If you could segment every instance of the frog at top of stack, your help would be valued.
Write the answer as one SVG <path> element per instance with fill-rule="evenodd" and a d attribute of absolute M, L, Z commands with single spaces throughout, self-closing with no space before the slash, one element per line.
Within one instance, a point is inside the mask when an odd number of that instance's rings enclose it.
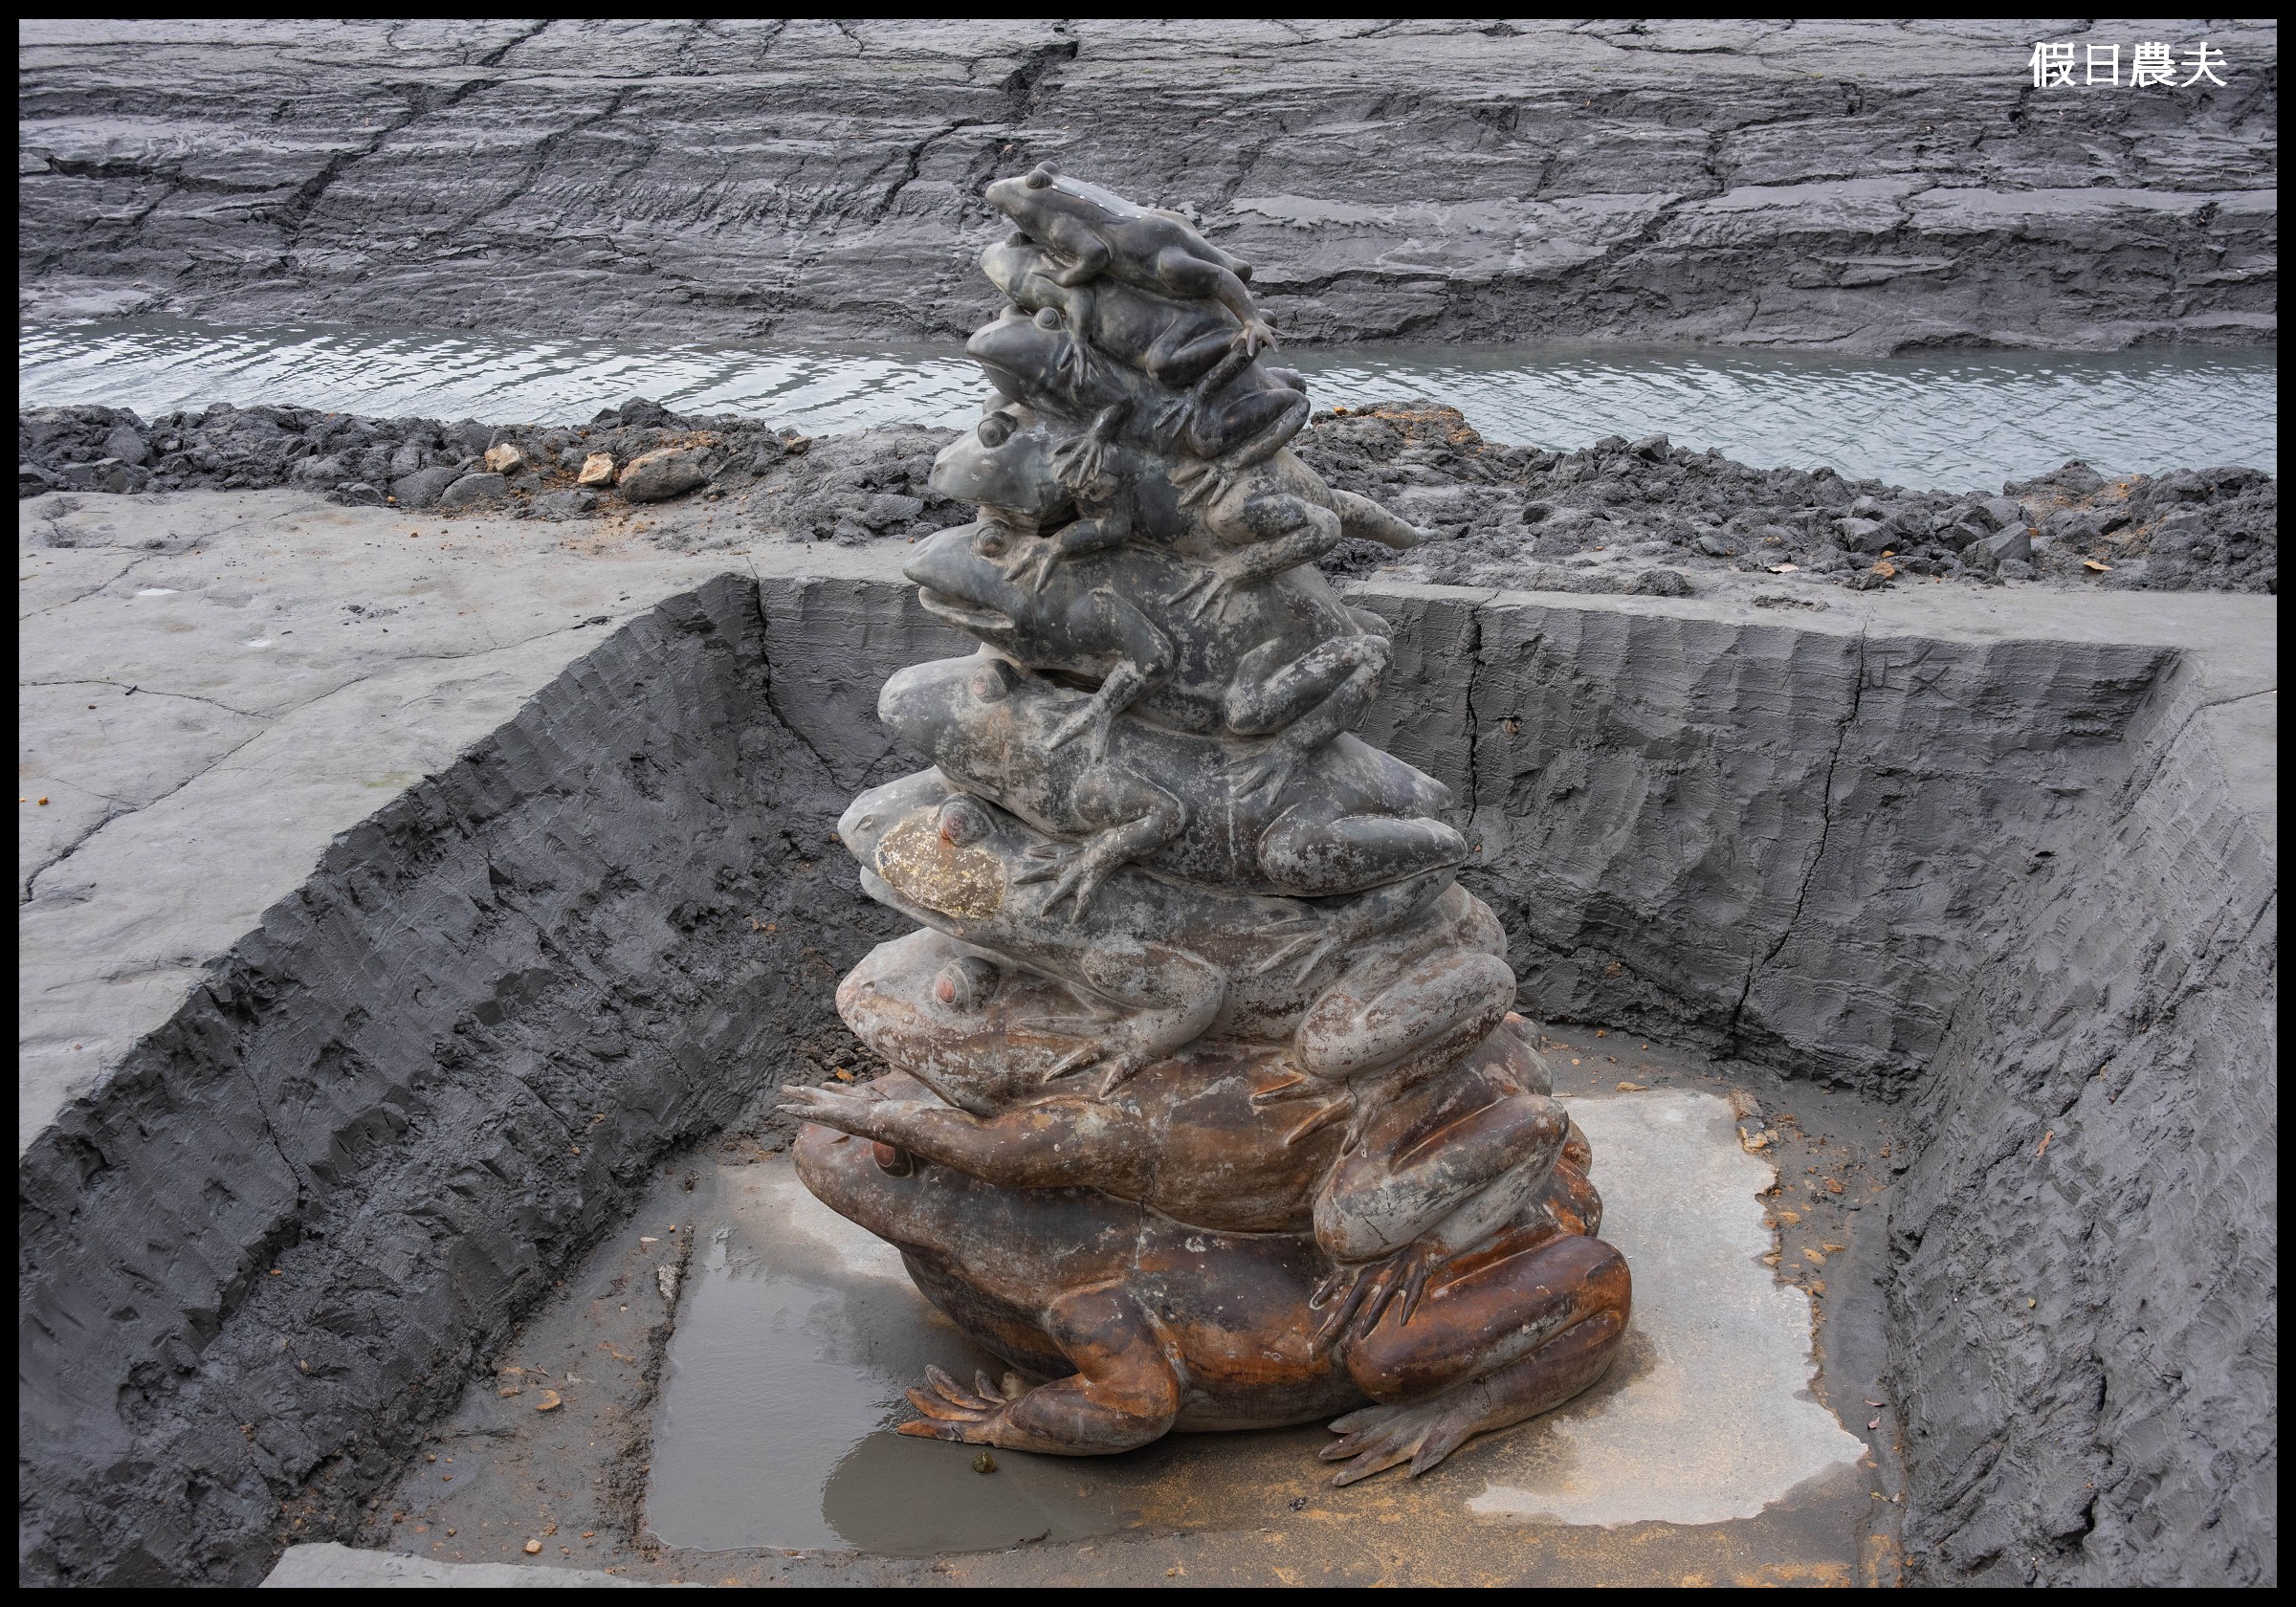
<path fill-rule="evenodd" d="M 882 691 L 880 717 L 933 767 L 860 796 L 839 826 L 868 892 L 923 928 L 876 949 L 839 987 L 843 1018 L 895 1071 L 857 1090 L 795 1089 L 800 1176 L 825 1202 L 899 1246 L 919 1288 L 1012 1371 L 967 1385 L 933 1372 L 901 1432 L 1071 1455 L 1121 1451 L 1177 1430 L 1269 1426 L 1334 1416 L 1340 1484 L 1402 1464 L 1431 1468 L 1469 1437 L 1543 1412 L 1601 1376 L 1629 1318 L 1626 1266 L 1601 1240 L 1589 1149 L 1558 1104 L 1515 999 L 1499 923 L 1455 878 L 1468 851 L 1442 784 L 1350 735 L 1393 657 L 1383 622 L 1346 604 L 1312 564 L 1343 537 L 1411 546 L 1422 534 L 1367 499 L 1333 490 L 1286 449 L 1309 413 L 1300 376 L 1262 361 L 1276 340 L 1247 289 L 1252 271 L 1187 222 L 1038 165 L 985 191 L 1017 227 L 982 263 L 1012 303 L 967 343 L 995 387 L 978 425 L 939 454 L 932 483 L 982 516 L 925 541 L 908 569 L 925 609 L 981 642 L 978 654 L 903 670 Z"/>

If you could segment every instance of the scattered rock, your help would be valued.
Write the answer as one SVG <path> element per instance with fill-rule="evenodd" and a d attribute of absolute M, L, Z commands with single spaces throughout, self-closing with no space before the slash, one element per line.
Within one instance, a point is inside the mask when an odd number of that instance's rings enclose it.
<path fill-rule="evenodd" d="M 1889 533 L 1887 526 L 1875 518 L 1851 517 L 1834 520 L 1834 527 L 1841 545 L 1851 552 L 1879 552 L 1888 544 Z"/>
<path fill-rule="evenodd" d="M 488 472 L 507 476 L 529 467 L 526 455 L 516 444 L 502 443 L 489 448 L 484 454 L 484 466 Z"/>
<path fill-rule="evenodd" d="M 651 502 L 672 499 L 707 483 L 706 448 L 670 448 L 649 452 L 635 459 L 621 471 L 616 481 L 622 495 L 632 502 Z"/>
<path fill-rule="evenodd" d="M 536 516 L 556 521 L 577 517 L 593 511 L 599 505 L 599 497 L 594 492 L 578 487 L 542 494 L 534 497 L 532 507 Z"/>
<path fill-rule="evenodd" d="M 577 482 L 583 488 L 603 488 L 612 484 L 616 473 L 616 466 L 612 454 L 606 452 L 592 452 L 583 459 Z"/>
<path fill-rule="evenodd" d="M 457 478 L 439 495 L 437 505 L 443 511 L 455 511 L 492 505 L 505 499 L 511 492 L 507 480 L 499 473 L 481 472 L 464 474 Z"/>
<path fill-rule="evenodd" d="M 1694 587 L 1687 576 L 1676 570 L 1661 567 L 1646 570 L 1636 576 L 1626 588 L 1627 594 L 1670 597 L 1688 597 L 1694 594 Z"/>
<path fill-rule="evenodd" d="M 443 494 L 459 476 L 459 471 L 451 467 L 434 467 L 419 470 L 393 482 L 391 494 L 400 507 L 412 510 L 428 510 L 437 506 Z"/>
<path fill-rule="evenodd" d="M 2022 526 L 2013 526 L 1978 541 L 1974 545 L 1996 563 L 2007 561 L 2029 561 L 2034 554 L 2030 532 Z"/>
<path fill-rule="evenodd" d="M 379 488 L 364 482 L 350 481 L 340 485 L 327 494 L 328 500 L 342 505 L 356 506 L 383 506 L 386 497 Z"/>

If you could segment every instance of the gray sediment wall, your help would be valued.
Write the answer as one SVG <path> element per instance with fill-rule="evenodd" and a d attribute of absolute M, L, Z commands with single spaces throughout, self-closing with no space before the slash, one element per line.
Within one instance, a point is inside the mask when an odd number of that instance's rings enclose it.
<path fill-rule="evenodd" d="M 1908 1413 L 1908 1561 L 1923 1583 L 2259 1583 L 2276 1578 L 2273 1222 L 2276 913 L 2269 604 L 2223 598 L 2224 627 L 2205 649 L 2164 647 L 2130 600 L 1880 598 L 1856 621 L 1708 601 L 1543 596 L 1371 583 L 1357 595 L 1394 624 L 1399 662 L 1364 733 L 1457 788 L 1477 856 L 1468 879 L 1506 919 L 1528 1009 L 1687 1038 L 1904 1103 L 1890 1319 L 1895 1388 Z M 41 1583 L 253 1583 L 282 1543 L 281 1508 L 352 1517 L 518 1318 L 628 1205 L 659 1157 L 723 1126 L 755 1120 L 779 1078 L 848 1054 L 828 1001 L 834 978 L 892 928 L 855 891 L 829 826 L 854 790 L 909 767 L 872 719 L 878 683 L 895 667 L 963 648 L 892 581 L 738 577 L 669 598 L 572 664 L 506 726 L 346 833 L 121 1066 L 33 1139 L 20 1165 L 21 1578 Z"/>
<path fill-rule="evenodd" d="M 1972 345 L 2108 349 L 2160 342 L 2269 343 L 2277 335 L 2277 30 L 2270 25 L 2174 24 L 2178 61 L 2206 36 L 2224 83 L 2035 89 L 2027 61 L 2038 37 L 2119 48 L 2122 74 L 2158 22 L 1147 21 L 34 21 L 19 27 L 19 276 L 32 318 L 165 310 L 254 323 L 290 320 L 635 336 L 653 341 L 872 339 L 962 334 L 992 310 L 971 259 L 1004 225 L 979 199 L 983 181 L 1044 158 L 1140 198 L 1195 209 L 1215 241 L 1258 265 L 1261 302 L 1292 341 L 1682 341 L 1870 352 Z"/>

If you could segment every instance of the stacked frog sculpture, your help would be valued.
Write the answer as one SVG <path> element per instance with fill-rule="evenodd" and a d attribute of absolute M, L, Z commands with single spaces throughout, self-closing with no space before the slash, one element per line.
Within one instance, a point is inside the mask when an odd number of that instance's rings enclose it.
<path fill-rule="evenodd" d="M 1386 626 L 1338 598 L 1313 561 L 1348 536 L 1409 547 L 1420 533 L 1365 498 L 1332 489 L 1286 449 L 1310 410 L 1300 376 L 1265 361 L 1275 341 L 1248 291 L 1249 266 L 1209 245 L 1186 220 L 1041 167 L 985 192 L 1018 226 L 982 262 L 1010 304 L 967 344 L 995 385 L 979 424 L 939 454 L 933 484 L 982 517 L 926 540 L 909 569 L 925 609 L 981 641 L 977 654 L 906 669 L 882 689 L 880 717 L 932 767 L 860 796 L 839 824 L 867 892 L 922 928 L 872 953 L 839 987 L 843 1019 L 894 1071 L 863 1086 L 792 1089 L 800 1177 L 829 1206 L 895 1245 L 922 1292 L 1009 1371 L 967 1383 L 931 1371 L 901 1432 L 1058 1455 L 1120 1452 L 1177 1430 L 1246 1429 L 1332 1418 L 1341 1484 L 1402 1464 L 1423 1472 L 1469 1438 L 1546 1411 L 1597 1380 L 1623 1337 L 1631 1296 L 1624 1260 L 1601 1240 L 1588 1146 L 1560 1105 L 1522 1020 L 1497 919 L 1455 880 L 1468 852 L 1441 783 L 1349 734 L 1392 659 Z"/>

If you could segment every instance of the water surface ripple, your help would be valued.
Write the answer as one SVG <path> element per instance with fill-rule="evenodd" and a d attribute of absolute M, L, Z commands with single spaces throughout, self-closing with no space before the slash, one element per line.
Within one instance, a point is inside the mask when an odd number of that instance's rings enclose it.
<path fill-rule="evenodd" d="M 1493 440 L 1572 449 L 1612 433 L 1634 437 L 1654 431 L 1759 466 L 1829 464 L 1848 476 L 1958 490 L 2037 473 L 2077 456 L 2111 473 L 2242 463 L 2277 473 L 2277 353 L 2268 351 L 2159 350 L 2105 355 L 1966 352 L 1884 360 L 1672 349 L 1403 346 L 1301 349 L 1285 357 L 1308 374 L 1319 407 L 1409 394 L 1452 403 Z M 695 345 L 662 350 L 600 341 L 301 326 L 249 330 L 173 319 L 27 328 L 20 336 L 20 405 L 99 404 L 153 414 L 217 402 L 285 404 L 368 414 L 472 417 L 493 422 L 576 423 L 636 393 L 689 412 L 739 412 L 819 433 L 897 421 L 958 426 L 976 414 L 984 381 L 954 344 L 841 350 Z"/>

